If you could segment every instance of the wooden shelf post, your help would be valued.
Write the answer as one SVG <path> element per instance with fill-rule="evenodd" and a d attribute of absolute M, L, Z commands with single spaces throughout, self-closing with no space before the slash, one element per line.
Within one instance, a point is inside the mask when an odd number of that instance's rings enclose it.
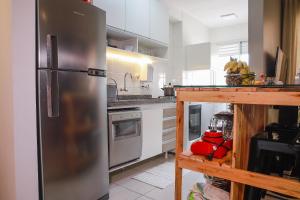
<path fill-rule="evenodd" d="M 266 124 L 267 118 L 267 106 L 257 105 L 235 104 L 234 107 L 234 113 L 233 136 L 233 152 L 232 167 L 234 168 L 247 170 L 249 157 L 251 136 L 252 137 L 259 132 L 264 130 Z M 238 183 L 232 182 L 231 185 L 231 200 L 242 200 L 244 195 L 244 185 Z"/>
<path fill-rule="evenodd" d="M 181 200 L 182 192 L 182 169 L 183 168 L 179 167 L 178 158 L 181 153 L 182 153 L 183 149 L 183 144 L 184 124 L 184 102 L 182 101 L 177 101 L 176 118 L 176 162 L 175 171 L 176 175 L 175 188 L 175 193 L 176 200 Z"/>

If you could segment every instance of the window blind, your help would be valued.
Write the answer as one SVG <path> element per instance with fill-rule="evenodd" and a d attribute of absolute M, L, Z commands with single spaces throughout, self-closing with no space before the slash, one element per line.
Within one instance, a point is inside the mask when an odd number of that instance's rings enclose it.
<path fill-rule="evenodd" d="M 217 51 L 219 56 L 224 57 L 230 56 L 234 56 L 238 55 L 247 54 L 248 52 L 248 42 L 246 41 L 240 41 L 242 42 L 238 42 L 229 44 L 218 45 L 218 49 Z"/>

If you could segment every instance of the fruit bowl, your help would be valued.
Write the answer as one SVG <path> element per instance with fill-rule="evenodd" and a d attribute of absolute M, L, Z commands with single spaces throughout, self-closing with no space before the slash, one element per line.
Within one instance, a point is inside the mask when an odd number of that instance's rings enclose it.
<path fill-rule="evenodd" d="M 242 79 L 241 74 L 237 73 L 239 74 L 229 74 L 225 75 L 226 80 L 226 84 L 229 86 L 237 86 L 241 85 L 242 81 Z"/>
<path fill-rule="evenodd" d="M 254 85 L 255 83 L 255 79 L 256 75 L 254 72 L 250 72 L 250 68 L 247 63 L 240 60 L 238 61 L 237 59 L 231 58 L 230 57 L 230 61 L 224 66 L 224 71 L 228 74 L 226 75 L 225 76 L 227 85 L 230 86 L 250 85 Z"/>
<path fill-rule="evenodd" d="M 226 80 L 226 84 L 229 86 L 233 86 L 248 85 L 253 85 L 255 84 L 255 80 L 256 74 L 254 73 L 241 74 L 239 73 L 235 73 L 233 74 L 229 74 L 225 75 Z"/>

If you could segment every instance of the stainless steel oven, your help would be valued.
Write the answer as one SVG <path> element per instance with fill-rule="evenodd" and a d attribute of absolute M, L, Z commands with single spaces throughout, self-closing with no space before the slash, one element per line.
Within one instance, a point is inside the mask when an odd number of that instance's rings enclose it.
<path fill-rule="evenodd" d="M 140 158 L 142 151 L 142 126 L 141 128 L 142 120 L 142 112 L 136 108 L 132 109 L 111 110 L 108 112 L 109 130 L 109 167 L 111 168 Z"/>

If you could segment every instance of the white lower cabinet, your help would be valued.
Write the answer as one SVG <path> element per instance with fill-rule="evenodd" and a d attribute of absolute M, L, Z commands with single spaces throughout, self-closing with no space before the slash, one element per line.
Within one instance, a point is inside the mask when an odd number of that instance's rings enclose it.
<path fill-rule="evenodd" d="M 143 160 L 157 155 L 162 153 L 162 129 L 163 113 L 163 109 L 161 108 L 153 108 L 155 109 L 147 110 L 143 110 L 142 113 L 142 132 L 143 136 L 142 149 L 142 155 L 141 160 Z"/>

